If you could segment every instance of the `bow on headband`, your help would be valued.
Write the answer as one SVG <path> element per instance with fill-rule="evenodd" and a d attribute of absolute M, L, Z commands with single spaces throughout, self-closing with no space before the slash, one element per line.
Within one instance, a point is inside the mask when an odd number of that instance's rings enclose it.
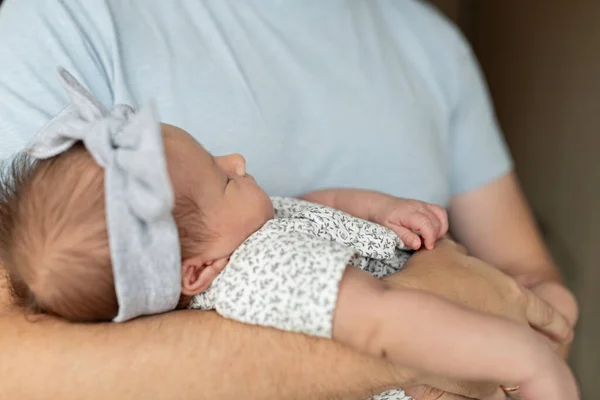
<path fill-rule="evenodd" d="M 119 310 L 114 322 L 121 322 L 143 315 L 157 314 L 175 309 L 181 293 L 181 267 L 180 248 L 177 228 L 171 212 L 174 206 L 174 196 L 168 173 L 160 126 L 149 107 L 138 112 L 128 105 L 117 105 L 109 111 L 95 98 L 65 69 L 59 68 L 58 75 L 70 98 L 70 104 L 41 130 L 28 148 L 29 154 L 38 159 L 50 158 L 60 154 L 81 141 L 97 163 L 105 169 L 105 193 L 107 226 L 111 258 Z"/>

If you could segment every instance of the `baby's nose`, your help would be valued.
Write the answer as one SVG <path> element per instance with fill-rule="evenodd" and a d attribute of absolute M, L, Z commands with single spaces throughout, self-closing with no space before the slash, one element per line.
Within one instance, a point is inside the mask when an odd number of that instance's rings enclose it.
<path fill-rule="evenodd" d="M 240 176 L 246 176 L 246 161 L 244 157 L 240 154 L 232 154 L 227 156 L 219 157 L 226 172 Z"/>
<path fill-rule="evenodd" d="M 244 157 L 240 154 L 234 154 L 230 156 L 233 158 L 234 169 L 235 173 L 239 176 L 245 176 L 246 174 L 246 161 Z"/>

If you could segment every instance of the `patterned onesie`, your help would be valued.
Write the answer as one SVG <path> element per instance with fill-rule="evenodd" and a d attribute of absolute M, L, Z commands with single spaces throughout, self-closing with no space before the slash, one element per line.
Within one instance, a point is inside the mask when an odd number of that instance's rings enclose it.
<path fill-rule="evenodd" d="M 208 290 L 194 297 L 190 305 L 193 309 L 216 310 L 220 315 L 246 323 L 264 326 L 316 336 L 331 338 L 333 317 L 340 281 L 347 265 L 352 265 L 380 278 L 398 271 L 410 255 L 403 243 L 394 232 L 382 226 L 356 218 L 337 210 L 293 198 L 272 197 L 276 216 L 247 239 L 232 255 L 227 265 Z M 402 390 L 393 390 L 374 397 L 373 400 L 409 400 Z"/>

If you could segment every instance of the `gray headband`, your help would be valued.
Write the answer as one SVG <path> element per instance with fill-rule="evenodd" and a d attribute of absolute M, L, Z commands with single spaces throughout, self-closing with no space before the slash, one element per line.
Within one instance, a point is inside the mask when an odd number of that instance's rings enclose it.
<path fill-rule="evenodd" d="M 138 112 L 128 105 L 117 105 L 109 111 L 96 99 L 65 69 L 60 68 L 58 72 L 60 80 L 70 97 L 71 103 L 38 133 L 28 148 L 28 153 L 39 159 L 51 158 L 69 149 L 80 140 L 97 163 L 105 169 L 105 188 L 106 214 L 110 251 L 119 311 L 114 321 L 121 322 L 143 315 L 157 314 L 175 309 L 181 293 L 181 268 L 180 247 L 177 228 L 172 215 L 174 196 L 168 174 L 160 126 L 149 107 Z"/>

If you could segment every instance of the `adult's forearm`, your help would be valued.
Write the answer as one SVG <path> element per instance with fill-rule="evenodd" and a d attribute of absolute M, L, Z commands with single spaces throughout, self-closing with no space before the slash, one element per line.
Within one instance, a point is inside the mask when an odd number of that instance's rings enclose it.
<path fill-rule="evenodd" d="M 560 275 L 544 242 L 531 210 L 519 185 L 515 173 L 511 172 L 489 184 L 469 192 L 459 195 L 452 199 L 449 213 L 451 230 L 458 240 L 469 249 L 471 254 L 499 268 L 530 288 L 538 282 L 551 280 L 560 281 Z"/>
<path fill-rule="evenodd" d="M 411 374 L 381 361 L 360 355 L 329 341 L 244 325 L 223 319 L 212 313 L 182 311 L 121 324 L 72 325 L 52 318 L 45 318 L 34 322 L 26 321 L 22 314 L 16 312 L 0 313 L 0 398 L 21 399 L 125 399 L 138 398 L 163 400 L 174 399 L 254 399 L 299 399 L 366 398 L 369 394 L 411 381 Z"/>
<path fill-rule="evenodd" d="M 539 257 L 537 261 L 533 259 L 530 265 L 522 265 L 525 263 L 518 263 L 509 267 L 503 266 L 498 267 L 510 274 L 512 272 L 515 279 L 549 304 L 567 319 L 572 326 L 575 326 L 578 319 L 579 313 L 577 300 L 572 292 L 564 285 L 557 267 L 549 256 L 547 257 Z M 539 266 L 532 269 L 531 264 Z M 527 271 L 520 275 L 518 271 Z M 566 353 L 566 349 L 563 353 Z"/>

